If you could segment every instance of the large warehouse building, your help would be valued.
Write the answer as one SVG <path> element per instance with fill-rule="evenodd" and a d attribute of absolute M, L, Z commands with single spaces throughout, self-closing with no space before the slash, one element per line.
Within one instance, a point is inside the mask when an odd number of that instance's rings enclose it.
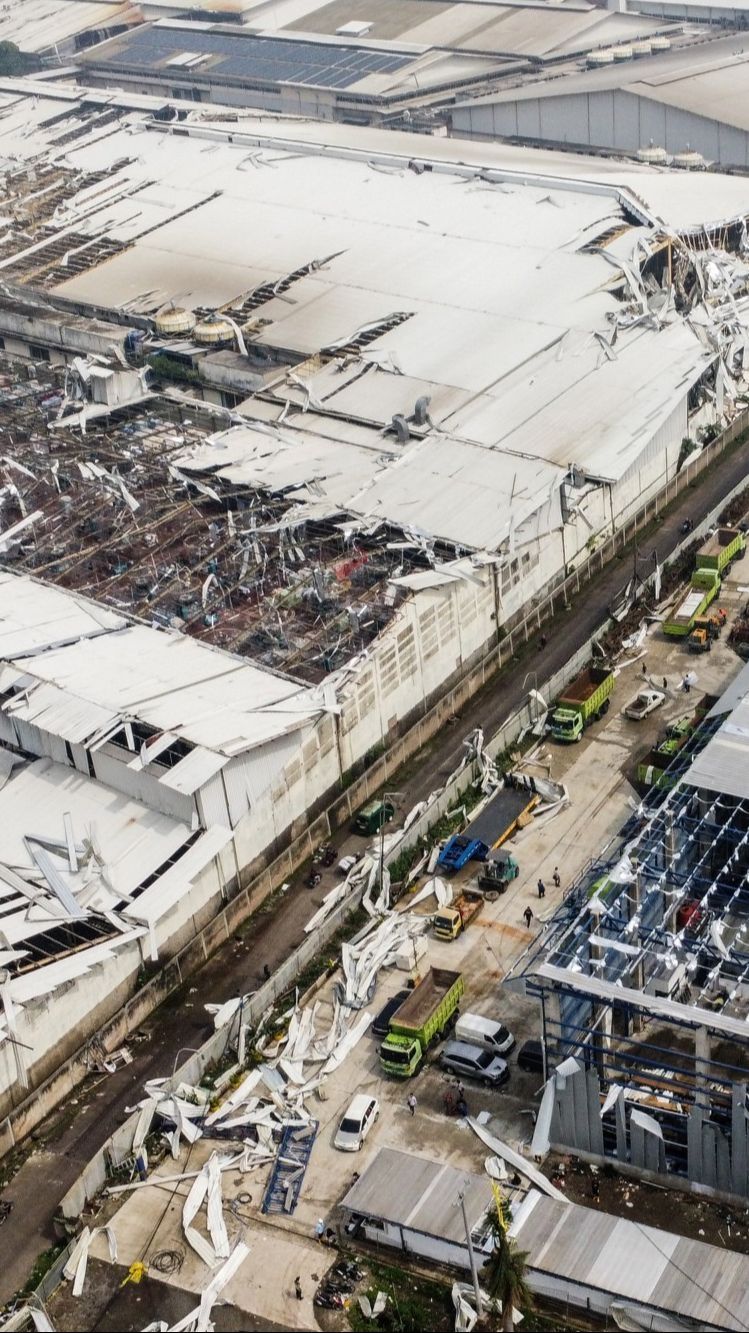
<path fill-rule="evenodd" d="M 496 665 L 503 640 L 561 581 L 673 479 L 688 447 L 733 418 L 746 387 L 748 313 L 744 182 L 726 177 L 693 178 L 570 157 L 335 126 L 221 118 L 209 108 L 178 121 L 158 102 L 37 84 L 0 85 L 0 134 L 8 218 L 0 265 L 5 410 L 15 452 L 0 459 L 4 577 L 0 606 L 0 877 L 8 903 L 3 951 L 6 1042 L 0 1045 L 0 1109 L 17 1103 L 132 993 L 143 964 L 168 958 L 366 762 L 480 663 Z M 7 368 L 18 354 L 35 361 L 35 381 L 18 385 Z M 223 413 L 221 429 L 204 422 L 205 401 Z"/>
<path fill-rule="evenodd" d="M 519 86 L 458 103 L 451 111 L 452 132 L 458 136 L 519 139 L 535 144 L 564 145 L 574 148 L 592 147 L 630 155 L 643 151 L 654 160 L 690 167 L 711 165 L 749 168 L 749 37 L 738 34 L 640 59 L 571 73 L 565 78 L 528 80 Z"/>

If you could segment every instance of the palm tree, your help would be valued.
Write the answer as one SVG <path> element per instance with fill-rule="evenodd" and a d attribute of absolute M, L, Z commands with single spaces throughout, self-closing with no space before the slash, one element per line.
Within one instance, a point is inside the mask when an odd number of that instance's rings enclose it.
<path fill-rule="evenodd" d="M 482 1276 L 490 1296 L 502 1305 L 502 1330 L 513 1333 L 513 1308 L 529 1310 L 533 1305 L 532 1295 L 526 1276 L 528 1252 L 519 1250 L 496 1215 L 492 1217 L 492 1232 L 494 1240 L 494 1248 L 484 1268 Z"/>

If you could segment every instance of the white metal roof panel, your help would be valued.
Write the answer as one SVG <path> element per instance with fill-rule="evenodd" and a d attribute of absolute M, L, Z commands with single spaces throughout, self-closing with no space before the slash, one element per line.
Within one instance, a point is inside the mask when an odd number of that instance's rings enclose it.
<path fill-rule="evenodd" d="M 557 1276 L 677 1317 L 693 1319 L 696 1326 L 743 1330 L 749 1327 L 749 1256 L 643 1225 L 634 1220 L 617 1218 L 573 1203 L 563 1203 L 531 1191 L 510 1226 L 519 1248 L 529 1253 L 528 1269 Z"/>
<path fill-rule="evenodd" d="M 135 902 L 123 909 L 123 915 L 135 920 L 152 923 L 164 916 L 189 890 L 194 879 L 232 839 L 233 835 L 229 829 L 215 826 L 209 829 L 181 856 L 179 860 L 154 881 Z"/>
<path fill-rule="evenodd" d="M 95 635 L 124 626 L 126 622 L 116 613 L 65 590 L 36 582 L 28 578 L 20 580 L 15 574 L 0 572 L 0 658 L 11 659 L 56 645 Z"/>
<path fill-rule="evenodd" d="M 749 696 L 745 695 L 737 702 L 716 733 L 694 760 L 684 778 L 690 786 L 749 800 Z M 748 668 L 744 668 L 744 690 L 747 686 L 746 675 Z"/>
<path fill-rule="evenodd" d="M 196 746 L 189 754 L 160 778 L 162 784 L 184 794 L 192 794 L 224 767 L 229 759 L 224 755 Z"/>
<path fill-rule="evenodd" d="M 76 842 L 94 841 L 99 850 L 115 899 L 120 894 L 130 894 L 176 852 L 191 836 L 190 825 L 154 810 L 67 766 L 43 758 L 15 770 L 0 792 L 0 861 L 21 871 L 37 871 L 23 839 L 36 834 L 64 840 L 64 815 L 70 813 Z M 74 894 L 85 885 L 85 873 L 82 867 L 77 875 L 65 870 L 64 877 Z"/>

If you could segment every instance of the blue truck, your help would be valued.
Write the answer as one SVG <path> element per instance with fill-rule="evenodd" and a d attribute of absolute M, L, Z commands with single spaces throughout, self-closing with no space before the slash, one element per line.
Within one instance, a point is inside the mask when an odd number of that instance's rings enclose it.
<path fill-rule="evenodd" d="M 447 842 L 441 852 L 436 867 L 449 874 L 457 872 L 472 860 L 486 861 L 490 847 L 480 839 L 474 838 L 463 835 L 454 835 Z"/>

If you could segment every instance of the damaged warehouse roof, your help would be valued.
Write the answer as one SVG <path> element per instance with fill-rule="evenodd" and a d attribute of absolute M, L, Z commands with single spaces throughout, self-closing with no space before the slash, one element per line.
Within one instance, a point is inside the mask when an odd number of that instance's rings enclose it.
<path fill-rule="evenodd" d="M 319 713 L 323 703 L 309 691 L 245 660 L 198 643 L 180 633 L 129 624 L 101 614 L 101 628 L 95 636 L 84 634 L 58 647 L 58 617 L 67 628 L 65 611 L 49 613 L 52 599 L 79 607 L 79 599 L 65 592 L 41 586 L 22 576 L 0 575 L 0 646 L 5 638 L 4 623 L 8 606 L 14 661 L 0 668 L 0 696 L 4 713 L 16 720 L 37 725 L 73 743 L 109 740 L 115 731 L 138 721 L 146 728 L 140 767 L 177 740 L 216 754 L 215 761 L 204 758 L 202 766 L 218 771 L 222 755 L 228 757 L 295 729 Z M 176 790 L 192 791 L 192 770 L 197 768 L 195 751 L 189 748 L 166 777 Z M 146 741 L 158 736 L 158 748 L 154 751 Z M 51 629 L 46 643 L 43 638 L 48 625 Z"/>
<path fill-rule="evenodd" d="M 127 0 L 14 0 L 0 9 L 0 41 L 9 41 L 27 53 L 63 52 L 76 50 L 142 21 L 142 15 L 137 4 Z"/>
<path fill-rule="evenodd" d="M 535 175 L 527 154 L 493 163 L 494 146 L 482 148 L 483 168 L 450 159 L 455 147 L 430 144 L 423 160 L 403 153 L 415 140 L 375 133 L 346 138 L 340 127 L 306 126 L 304 141 L 245 119 L 241 130 L 190 120 L 173 135 L 168 125 L 112 105 L 68 103 L 65 115 L 50 96 L 45 123 L 38 101 L 29 135 L 23 138 L 16 106 L 0 124 L 0 150 L 28 156 L 41 189 L 29 191 L 27 169 L 15 164 L 9 179 L 19 225 L 2 250 L 0 280 L 46 289 L 52 298 L 116 309 L 157 329 L 159 312 L 176 304 L 204 321 L 221 316 L 240 362 L 255 374 L 255 392 L 239 409 L 249 424 L 214 440 L 192 440 L 173 460 L 186 473 L 215 472 L 225 481 L 296 500 L 291 518 L 329 521 L 337 514 L 423 533 L 460 549 L 497 550 L 527 521 L 533 538 L 560 525 L 560 493 L 570 472 L 611 484 L 626 474 L 679 402 L 717 363 L 718 343 L 736 356 L 749 270 L 741 253 L 704 257 L 704 225 L 743 221 L 742 183 L 719 177 L 686 182 L 654 173 L 567 161 L 557 175 L 545 155 Z M 700 232 L 679 239 L 670 298 L 658 277 L 676 225 Z M 160 342 L 167 354 L 212 362 L 190 334 Z M 736 390 L 720 370 L 722 407 L 729 415 Z M 231 379 L 232 356 L 214 351 L 227 376 Z"/>

